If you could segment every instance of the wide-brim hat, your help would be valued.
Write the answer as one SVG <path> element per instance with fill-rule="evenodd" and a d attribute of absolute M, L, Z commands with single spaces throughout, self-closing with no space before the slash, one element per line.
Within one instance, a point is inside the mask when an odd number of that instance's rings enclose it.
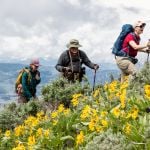
<path fill-rule="evenodd" d="M 74 39 L 70 40 L 70 41 L 67 45 L 66 44 L 67 48 L 76 47 L 78 47 L 76 48 L 83 46 L 81 45 L 80 45 L 78 40 Z"/>

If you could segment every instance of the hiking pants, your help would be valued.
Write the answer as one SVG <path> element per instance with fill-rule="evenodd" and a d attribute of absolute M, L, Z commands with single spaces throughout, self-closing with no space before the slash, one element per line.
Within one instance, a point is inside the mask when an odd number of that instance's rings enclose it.
<path fill-rule="evenodd" d="M 69 81 L 74 82 L 78 80 L 80 83 L 82 80 L 83 74 L 81 73 L 62 73 L 63 78 L 64 77 Z"/>
<path fill-rule="evenodd" d="M 125 78 L 125 76 L 129 75 L 129 80 L 132 80 L 135 76 L 137 72 L 137 70 L 135 66 L 136 65 L 132 63 L 128 58 L 129 57 L 122 57 L 116 56 L 116 61 L 117 65 L 121 71 L 121 82 L 124 82 Z"/>
<path fill-rule="evenodd" d="M 27 103 L 29 101 L 26 97 L 21 94 L 19 95 L 18 96 L 18 103 Z"/>

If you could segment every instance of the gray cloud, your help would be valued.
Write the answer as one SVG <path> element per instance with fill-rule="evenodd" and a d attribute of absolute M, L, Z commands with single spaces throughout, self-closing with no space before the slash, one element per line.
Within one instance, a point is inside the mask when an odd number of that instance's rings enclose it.
<path fill-rule="evenodd" d="M 96 59 L 96 61 L 109 61 L 112 57 L 110 48 L 111 48 L 116 37 L 120 31 L 122 23 L 129 22 L 129 23 L 135 19 L 135 16 L 145 14 L 147 10 L 140 8 L 136 6 L 135 7 L 128 5 L 122 4 L 114 6 L 113 3 L 105 4 L 102 0 L 97 1 L 91 0 L 54 0 L 56 1 L 48 0 L 0 0 L 0 50 L 0 59 L 8 58 L 17 59 L 26 59 L 30 58 L 34 56 L 45 58 L 52 58 L 57 59 L 59 54 L 66 48 L 65 46 L 68 41 L 72 38 L 78 38 L 91 59 Z"/>

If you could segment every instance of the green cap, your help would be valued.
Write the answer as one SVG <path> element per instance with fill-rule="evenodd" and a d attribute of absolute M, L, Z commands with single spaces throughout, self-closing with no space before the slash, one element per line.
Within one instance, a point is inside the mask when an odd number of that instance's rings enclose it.
<path fill-rule="evenodd" d="M 66 44 L 67 48 L 76 47 L 81 47 L 83 45 L 80 45 L 78 40 L 74 39 L 70 40 L 70 41 L 67 45 Z"/>

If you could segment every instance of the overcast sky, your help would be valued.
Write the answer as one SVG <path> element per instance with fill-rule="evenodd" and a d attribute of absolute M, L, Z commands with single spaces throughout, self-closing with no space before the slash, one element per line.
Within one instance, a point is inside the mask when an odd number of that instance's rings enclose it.
<path fill-rule="evenodd" d="M 81 49 L 85 51 L 90 59 L 95 62 L 114 62 L 114 59 L 111 53 L 111 48 L 121 29 L 121 26 L 126 23 L 133 23 L 138 20 L 142 20 L 146 21 L 147 25 L 144 32 L 141 36 L 142 40 L 141 42 L 146 42 L 150 37 L 150 17 L 149 0 L 0 0 L 0 61 L 4 61 L 24 60 L 29 59 L 33 57 L 37 57 L 50 60 L 51 59 L 58 59 L 59 55 L 66 49 L 66 45 L 70 39 L 75 38 L 79 40 L 82 47 Z M 144 60 L 148 56 L 140 54 L 138 59 Z"/>

